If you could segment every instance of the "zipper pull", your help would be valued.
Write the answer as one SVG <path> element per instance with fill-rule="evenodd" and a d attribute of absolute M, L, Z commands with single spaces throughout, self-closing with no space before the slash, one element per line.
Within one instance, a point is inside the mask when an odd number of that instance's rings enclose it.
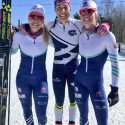
<path fill-rule="evenodd" d="M 87 40 L 89 40 L 89 34 L 87 34 Z"/>
<path fill-rule="evenodd" d="M 31 75 L 33 73 L 33 69 L 34 63 L 34 57 L 32 57 L 32 61 L 31 70 Z"/>
<path fill-rule="evenodd" d="M 34 45 L 35 43 L 35 38 L 34 40 Z"/>
<path fill-rule="evenodd" d="M 86 56 L 86 74 L 88 70 L 88 58 Z"/>

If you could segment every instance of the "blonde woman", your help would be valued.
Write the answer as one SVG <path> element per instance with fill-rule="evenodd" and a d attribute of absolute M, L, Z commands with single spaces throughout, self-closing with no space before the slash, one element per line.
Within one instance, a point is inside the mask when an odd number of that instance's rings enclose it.
<path fill-rule="evenodd" d="M 45 62 L 46 60 L 47 47 L 49 38 L 49 34 L 46 31 L 44 24 L 45 12 L 44 8 L 40 5 L 34 5 L 30 10 L 28 16 L 29 25 L 27 28 L 27 35 L 23 35 L 20 31 L 15 33 L 13 40 L 11 52 L 12 54 L 17 52 L 17 51 L 20 47 L 21 56 L 21 60 L 19 69 L 17 74 L 16 81 L 17 90 L 21 104 L 22 104 L 23 111 L 25 119 L 27 125 L 34 125 L 34 123 L 32 111 L 32 92 L 33 94 L 33 98 L 34 98 L 36 114 L 38 119 L 38 125 L 45 125 L 46 123 L 46 112 L 48 101 L 48 92 L 47 75 Z"/>

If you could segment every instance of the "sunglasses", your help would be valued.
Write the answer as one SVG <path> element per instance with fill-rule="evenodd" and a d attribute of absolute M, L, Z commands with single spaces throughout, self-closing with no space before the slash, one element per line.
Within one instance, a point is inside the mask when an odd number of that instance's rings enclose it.
<path fill-rule="evenodd" d="M 81 16 L 88 14 L 88 15 L 92 15 L 93 11 L 94 12 L 96 11 L 92 9 L 86 9 L 82 10 L 79 10 L 80 15 L 83 15 Z"/>
<path fill-rule="evenodd" d="M 45 17 L 43 15 L 37 14 L 28 14 L 29 19 L 33 20 L 37 19 L 36 20 L 40 21 L 44 19 Z"/>

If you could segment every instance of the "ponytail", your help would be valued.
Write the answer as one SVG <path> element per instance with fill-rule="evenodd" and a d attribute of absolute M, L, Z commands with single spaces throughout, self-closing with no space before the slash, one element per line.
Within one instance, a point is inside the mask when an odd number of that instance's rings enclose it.
<path fill-rule="evenodd" d="M 43 39 L 46 45 L 48 46 L 49 41 L 50 37 L 50 34 L 47 29 L 45 25 L 43 23 Z M 53 28 L 54 28 L 56 24 L 57 17 L 56 15 L 55 21 L 52 27 Z"/>
<path fill-rule="evenodd" d="M 50 35 L 45 25 L 43 23 L 43 39 L 46 45 L 48 46 L 50 37 Z"/>

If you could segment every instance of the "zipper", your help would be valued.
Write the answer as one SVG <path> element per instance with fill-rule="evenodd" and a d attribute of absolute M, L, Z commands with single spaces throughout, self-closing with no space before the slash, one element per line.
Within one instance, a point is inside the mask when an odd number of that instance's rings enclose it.
<path fill-rule="evenodd" d="M 65 27 L 63 27 L 63 32 L 65 32 Z"/>
<path fill-rule="evenodd" d="M 35 38 L 34 40 L 34 45 L 35 43 Z"/>
<path fill-rule="evenodd" d="M 89 34 L 87 34 L 87 40 L 89 40 Z"/>
<path fill-rule="evenodd" d="M 34 61 L 34 57 L 32 57 L 32 62 L 31 71 L 31 75 L 33 73 L 33 69 Z"/>
<path fill-rule="evenodd" d="M 32 62 L 31 71 L 31 75 L 33 73 L 33 69 L 34 61 L 34 57 L 32 57 Z M 34 40 L 34 45 L 35 43 L 35 38 Z"/>
<path fill-rule="evenodd" d="M 86 74 L 88 70 L 88 58 L 86 56 Z"/>

